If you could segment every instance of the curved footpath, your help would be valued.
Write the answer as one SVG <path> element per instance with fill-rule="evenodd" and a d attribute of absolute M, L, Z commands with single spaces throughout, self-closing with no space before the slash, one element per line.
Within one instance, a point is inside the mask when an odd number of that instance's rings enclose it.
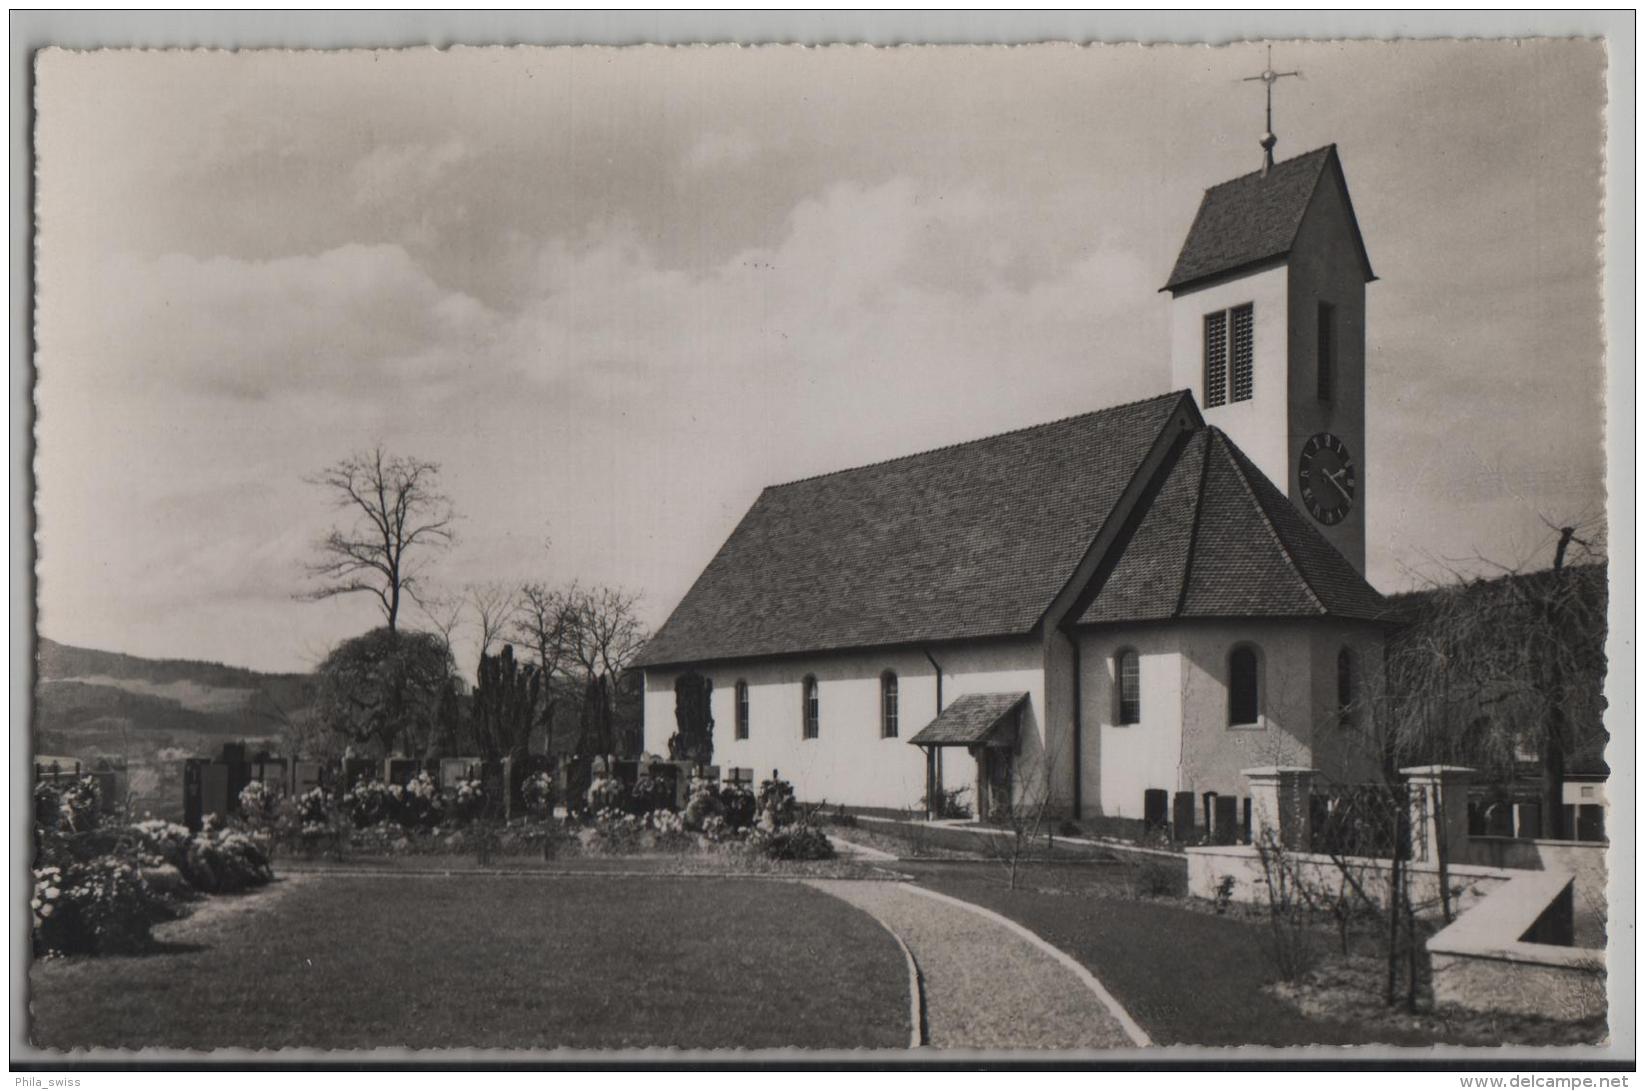
<path fill-rule="evenodd" d="M 1017 924 L 986 909 L 904 882 L 847 880 L 805 880 L 814 887 L 870 913 L 900 938 L 911 953 L 923 981 L 928 1045 L 940 1048 L 985 1049 L 1095 1049 L 1129 1048 L 1151 1044 L 1146 1035 L 1086 969 Z"/>

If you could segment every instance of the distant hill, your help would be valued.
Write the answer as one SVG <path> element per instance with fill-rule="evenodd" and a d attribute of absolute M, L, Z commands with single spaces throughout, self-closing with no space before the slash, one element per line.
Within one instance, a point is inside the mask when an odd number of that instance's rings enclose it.
<path fill-rule="evenodd" d="M 98 756 L 124 756 L 131 767 L 133 796 L 154 798 L 156 813 L 171 810 L 182 757 L 215 755 L 224 742 L 243 740 L 277 749 L 283 721 L 313 703 L 313 680 L 311 675 L 264 673 L 214 662 L 144 658 L 120 653 L 74 647 L 40 637 L 38 649 L 32 739 L 34 752 L 89 760 Z"/>

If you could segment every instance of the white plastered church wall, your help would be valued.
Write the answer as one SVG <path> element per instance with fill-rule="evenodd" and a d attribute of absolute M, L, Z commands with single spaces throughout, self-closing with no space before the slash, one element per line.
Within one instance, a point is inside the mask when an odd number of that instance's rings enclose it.
<path fill-rule="evenodd" d="M 884 809 L 915 809 L 925 792 L 925 755 L 908 740 L 936 716 L 936 671 L 920 649 L 901 649 L 720 662 L 700 669 L 713 682 L 714 762 L 721 768 L 751 768 L 758 781 L 778 770 L 804 801 Z M 1044 669 L 1039 641 L 1029 640 L 981 641 L 933 646 L 929 651 L 943 669 L 943 706 L 965 693 L 1028 692 L 1030 698 L 1022 718 L 1024 760 L 1043 750 Z M 646 752 L 666 757 L 668 739 L 675 731 L 675 684 L 684 668 L 647 669 L 644 714 Z M 974 804 L 976 763 L 963 748 L 943 748 L 943 784 L 946 789 L 971 788 L 966 800 Z M 881 676 L 888 669 L 898 674 L 899 733 L 897 738 L 881 737 Z M 803 739 L 803 679 L 814 675 L 819 685 L 819 737 Z M 749 739 L 735 739 L 735 684 L 745 680 L 749 695 Z"/>
<path fill-rule="evenodd" d="M 1082 808 L 1085 814 L 1142 819 L 1145 790 L 1152 787 L 1173 791 L 1178 782 L 1182 740 L 1182 658 L 1179 634 L 1172 625 L 1157 625 L 1124 630 L 1081 633 L 1081 708 L 1084 748 L 1084 785 Z M 1126 648 L 1138 652 L 1140 722 L 1120 725 L 1116 655 Z"/>

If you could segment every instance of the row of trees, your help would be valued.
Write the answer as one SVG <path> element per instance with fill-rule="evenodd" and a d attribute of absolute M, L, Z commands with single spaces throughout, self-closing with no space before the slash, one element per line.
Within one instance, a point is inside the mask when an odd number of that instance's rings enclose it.
<path fill-rule="evenodd" d="M 287 720 L 290 748 L 309 757 L 333 757 L 348 749 L 410 755 L 477 754 L 490 760 L 525 753 L 535 746 L 550 752 L 625 752 L 638 746 L 639 692 L 628 669 L 646 639 L 633 592 L 606 586 L 482 583 L 451 593 L 427 578 L 430 563 L 454 542 L 455 508 L 439 488 L 439 466 L 433 462 L 388 454 L 381 447 L 340 460 L 311 479 L 348 518 L 323 538 L 306 570 L 315 583 L 302 597 L 316 601 L 349 594 L 368 595 L 378 604 L 384 624 L 334 647 L 317 668 L 317 699 L 307 713 Z M 474 633 L 478 667 L 472 689 L 457 668 L 458 642 L 466 631 Z M 413 606 L 428 628 L 406 626 Z"/>

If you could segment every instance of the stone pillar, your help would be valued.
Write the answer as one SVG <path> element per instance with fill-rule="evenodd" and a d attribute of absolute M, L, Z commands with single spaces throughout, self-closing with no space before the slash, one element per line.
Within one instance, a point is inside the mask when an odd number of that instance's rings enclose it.
<path fill-rule="evenodd" d="M 1473 771 L 1466 767 L 1443 765 L 1402 768 L 1399 773 L 1407 779 L 1413 855 L 1415 861 L 1437 865 L 1443 844 L 1447 862 L 1466 863 L 1470 860 L 1468 814 L 1468 789 Z"/>
<path fill-rule="evenodd" d="M 1303 767 L 1270 766 L 1242 770 L 1250 785 L 1252 813 L 1252 844 L 1262 844 L 1268 842 L 1270 830 L 1274 842 L 1286 850 L 1307 852 L 1311 843 L 1310 795 L 1316 770 Z"/>

